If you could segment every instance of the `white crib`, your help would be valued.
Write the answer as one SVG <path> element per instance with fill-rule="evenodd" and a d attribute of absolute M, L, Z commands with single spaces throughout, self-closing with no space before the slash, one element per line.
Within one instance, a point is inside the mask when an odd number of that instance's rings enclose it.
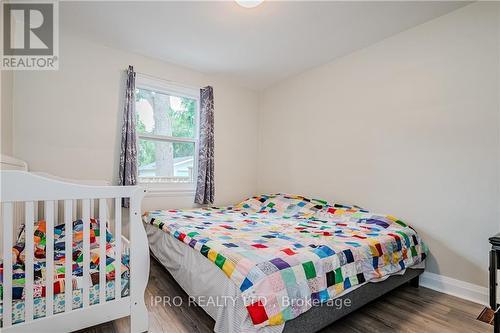
<path fill-rule="evenodd" d="M 144 299 L 144 294 L 149 274 L 149 253 L 147 237 L 141 221 L 140 206 L 146 190 L 133 186 L 93 186 L 74 184 L 22 171 L 0 171 L 1 190 L 0 197 L 2 215 L 1 224 L 3 243 L 3 326 L 0 331 L 7 333 L 36 332 L 70 332 L 130 315 L 131 332 L 143 332 L 148 330 L 148 315 Z M 64 291 L 65 306 L 63 312 L 55 314 L 53 310 L 53 291 L 54 274 L 46 274 L 45 287 L 45 317 L 34 319 L 33 307 L 34 259 L 34 237 L 26 237 L 25 250 L 24 321 L 14 325 L 12 321 L 12 270 L 14 231 L 14 216 L 19 207 L 24 207 L 25 235 L 33 235 L 39 206 L 46 223 L 46 272 L 54 272 L 54 248 L 48 244 L 54 244 L 54 227 L 58 222 L 54 216 L 58 215 L 65 225 L 65 250 L 72 248 L 73 220 L 76 201 L 79 208 L 75 215 L 83 221 L 83 269 L 82 290 L 83 304 L 81 308 L 73 309 L 72 260 L 65 260 Z M 106 232 L 102 232 L 109 221 L 108 210 L 114 210 L 113 226 L 109 223 L 115 242 L 115 253 L 120 254 L 127 248 L 130 254 L 129 277 L 130 289 L 128 295 L 122 297 L 121 282 L 121 264 L 116 264 L 115 273 L 116 280 L 114 298 L 106 301 L 106 272 Z M 84 223 L 92 217 L 98 218 L 99 224 L 99 303 L 90 305 L 88 291 L 91 283 L 88 278 L 90 266 L 90 223 Z M 130 198 L 130 205 L 128 223 L 129 239 L 123 236 L 124 232 L 121 206 L 122 198 Z M 57 214 L 58 206 L 62 208 L 63 214 Z M 97 210 L 90 209 L 95 202 Z M 114 209 L 108 208 L 110 200 Z M 94 216 L 96 210 L 98 216 Z"/>

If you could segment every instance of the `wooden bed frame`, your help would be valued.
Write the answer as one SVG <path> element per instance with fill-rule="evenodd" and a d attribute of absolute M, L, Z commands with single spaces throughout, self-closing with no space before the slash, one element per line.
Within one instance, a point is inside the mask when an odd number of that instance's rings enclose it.
<path fill-rule="evenodd" d="M 7 333 L 38 332 L 65 332 L 77 330 L 131 315 L 131 333 L 148 331 L 148 315 L 144 300 L 144 294 L 149 274 L 149 253 L 147 237 L 140 216 L 141 202 L 146 190 L 135 186 L 94 186 L 75 184 L 22 171 L 1 171 L 0 175 L 3 242 L 3 326 L 0 331 Z M 91 202 L 98 202 L 99 229 L 106 229 L 107 213 L 107 203 L 110 199 L 114 204 L 114 236 L 116 253 L 122 253 L 122 249 L 127 248 L 130 252 L 130 293 L 126 296 L 121 297 L 121 283 L 115 283 L 115 298 L 108 301 L 105 296 L 105 288 L 99 289 L 99 303 L 93 305 L 89 304 L 89 292 L 90 284 L 88 278 L 83 280 L 83 307 L 78 309 L 72 309 L 72 274 L 65 275 L 65 312 L 53 314 L 53 274 L 47 274 L 46 283 L 46 306 L 45 317 L 37 319 L 33 317 L 34 249 L 34 237 L 26 237 L 25 252 L 26 256 L 25 297 L 25 322 L 12 324 L 12 249 L 14 237 L 14 211 L 21 206 L 27 235 L 33 235 L 35 222 L 39 219 L 34 213 L 36 205 L 42 205 L 47 231 L 47 245 L 54 242 L 55 211 L 59 202 L 64 206 L 64 221 L 66 230 L 73 230 L 74 201 L 78 201 L 82 211 L 77 213 L 77 217 L 85 221 L 96 215 L 91 210 Z M 99 252 L 99 285 L 103 286 L 106 282 L 105 268 L 106 258 L 106 233 L 100 233 Z M 90 223 L 84 223 L 83 237 L 84 267 L 84 276 L 88 276 L 90 267 Z M 123 237 L 121 203 L 123 198 L 130 198 L 129 221 L 129 239 Z M 49 273 L 54 270 L 54 247 L 46 246 L 46 268 Z M 65 248 L 72 248 L 72 232 L 66 232 Z M 72 260 L 66 260 L 65 272 L 72 272 Z M 116 264 L 116 276 L 121 276 L 121 266 Z"/>

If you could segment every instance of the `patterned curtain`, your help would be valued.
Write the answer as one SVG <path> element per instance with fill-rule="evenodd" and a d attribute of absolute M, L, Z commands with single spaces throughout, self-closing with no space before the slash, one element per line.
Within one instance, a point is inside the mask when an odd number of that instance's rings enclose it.
<path fill-rule="evenodd" d="M 128 66 L 124 109 L 122 131 L 121 146 L 119 172 L 119 185 L 135 185 L 137 182 L 137 154 L 136 131 L 135 98 L 135 73 L 132 66 Z M 122 204 L 123 207 L 128 208 L 129 206 L 129 199 L 124 197 Z"/>
<path fill-rule="evenodd" d="M 195 198 L 195 203 L 202 204 L 213 204 L 215 195 L 214 168 L 214 106 L 213 89 L 210 85 L 200 90 L 200 133 L 199 137 L 200 141 L 198 167 L 198 171 L 197 184 Z"/>

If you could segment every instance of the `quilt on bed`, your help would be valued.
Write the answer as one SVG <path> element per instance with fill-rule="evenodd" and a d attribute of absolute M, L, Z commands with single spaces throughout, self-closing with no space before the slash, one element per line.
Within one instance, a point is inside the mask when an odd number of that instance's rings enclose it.
<path fill-rule="evenodd" d="M 415 230 L 393 216 L 371 213 L 358 207 L 327 203 L 322 200 L 310 199 L 300 196 L 277 194 L 250 198 L 233 207 L 184 210 L 152 211 L 144 215 L 145 222 L 152 224 L 198 251 L 221 269 L 239 288 L 253 324 L 257 326 L 279 325 L 298 316 L 311 308 L 314 303 L 328 301 L 343 292 L 363 283 L 390 275 L 419 263 L 425 259 L 427 250 Z"/>
<path fill-rule="evenodd" d="M 99 223 L 97 219 L 90 219 L 90 276 L 83 277 L 83 220 L 73 221 L 72 276 L 73 308 L 78 308 L 82 306 L 82 286 L 84 277 L 90 281 L 89 299 L 91 304 L 97 303 L 99 295 Z M 46 228 L 45 221 L 36 222 L 34 228 L 34 284 L 33 288 L 34 308 L 34 318 L 45 316 L 45 278 L 47 273 L 45 268 L 46 248 Z M 25 232 L 22 230 L 13 249 L 13 275 L 12 288 L 13 310 L 13 323 L 24 322 L 25 271 Z M 54 313 L 64 312 L 65 268 L 66 257 L 65 252 L 65 224 L 54 226 L 54 281 L 53 285 L 54 301 Z M 115 267 L 115 261 L 114 240 L 110 231 L 106 230 L 106 299 L 114 299 Z M 122 295 L 128 295 L 128 282 L 129 270 L 128 265 L 129 257 L 127 253 L 123 253 L 121 257 L 121 277 Z M 3 298 L 3 262 L 0 261 L 0 298 Z M 0 301 L 0 319 L 3 312 L 3 305 Z"/>

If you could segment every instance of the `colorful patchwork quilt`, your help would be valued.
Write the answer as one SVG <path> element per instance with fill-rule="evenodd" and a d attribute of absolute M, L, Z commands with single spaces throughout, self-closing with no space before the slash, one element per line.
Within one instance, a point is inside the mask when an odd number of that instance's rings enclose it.
<path fill-rule="evenodd" d="M 90 218 L 90 276 L 83 276 L 83 220 L 73 221 L 72 278 L 72 289 L 76 292 L 82 293 L 83 278 L 88 279 L 90 287 L 98 291 L 99 285 L 99 237 L 100 233 L 98 220 Z M 35 223 L 34 240 L 35 245 L 34 258 L 34 293 L 35 311 L 37 304 L 45 303 L 45 279 L 47 274 L 45 265 L 46 251 L 46 225 L 44 220 Z M 13 309 L 13 322 L 21 317 L 17 308 L 25 307 L 21 300 L 24 300 L 25 293 L 25 233 L 23 228 L 13 248 L 13 285 L 12 289 Z M 65 224 L 54 226 L 54 281 L 53 288 L 55 300 L 61 299 L 62 301 L 54 304 L 56 310 L 65 297 L 58 297 L 64 295 L 65 285 Z M 115 261 L 114 240 L 110 231 L 106 230 L 106 282 L 115 284 Z M 121 274 L 122 294 L 128 294 L 129 256 L 125 252 L 121 257 Z M 0 296 L 3 300 L 3 262 L 0 262 Z M 79 298 L 75 304 L 79 304 Z"/>
<path fill-rule="evenodd" d="M 293 195 L 275 194 L 252 197 L 233 207 L 219 208 L 214 207 L 186 210 L 152 211 L 144 214 L 144 221 L 157 227 L 198 251 L 216 265 L 239 287 L 250 317 L 255 326 L 278 325 L 294 318 L 308 310 L 315 304 L 325 302 L 350 289 L 363 283 L 396 273 L 421 262 L 425 259 L 427 250 L 419 236 L 413 229 L 400 220 L 390 215 L 375 214 L 356 206 L 349 206 Z"/>

